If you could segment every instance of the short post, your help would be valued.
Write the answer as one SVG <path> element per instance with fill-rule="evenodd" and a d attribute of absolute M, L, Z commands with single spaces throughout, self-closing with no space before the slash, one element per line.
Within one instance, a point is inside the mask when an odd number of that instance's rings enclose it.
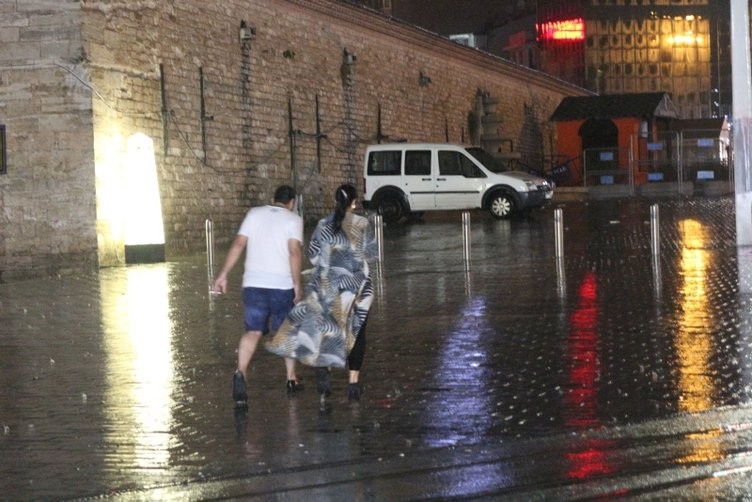
<path fill-rule="evenodd" d="M 566 276 L 563 258 L 556 258 L 557 283 L 559 295 L 560 299 L 564 299 L 566 295 Z"/>
<path fill-rule="evenodd" d="M 556 258 L 562 258 L 564 253 L 563 248 L 563 241 L 564 237 L 563 230 L 563 216 L 562 209 L 559 208 L 554 211 L 555 237 L 555 254 Z"/>
<path fill-rule="evenodd" d="M 472 288 L 472 284 L 471 271 L 467 265 L 464 270 L 465 280 L 465 291 L 466 299 L 471 299 L 473 295 Z"/>
<path fill-rule="evenodd" d="M 662 285 L 661 271 L 660 262 L 660 258 L 658 254 L 653 254 L 651 258 L 652 265 L 652 269 L 654 284 L 654 294 L 656 301 L 660 300 Z"/>
<path fill-rule="evenodd" d="M 660 242 L 659 219 L 659 209 L 657 204 L 653 204 L 650 208 L 651 239 L 651 250 L 653 256 L 658 256 L 660 252 Z"/>
<path fill-rule="evenodd" d="M 376 239 L 378 255 L 378 260 L 380 263 L 383 262 L 384 255 L 383 246 L 383 216 L 377 213 L 374 217 L 375 237 Z"/>
<path fill-rule="evenodd" d="M 470 261 L 471 249 L 470 226 L 470 216 L 469 212 L 465 211 L 462 214 L 462 219 L 463 251 L 465 263 L 469 266 Z"/>
<path fill-rule="evenodd" d="M 207 263 L 207 271 L 209 283 L 209 290 L 212 290 L 214 275 L 214 246 L 213 223 L 212 219 L 206 219 L 205 224 L 206 241 Z"/>

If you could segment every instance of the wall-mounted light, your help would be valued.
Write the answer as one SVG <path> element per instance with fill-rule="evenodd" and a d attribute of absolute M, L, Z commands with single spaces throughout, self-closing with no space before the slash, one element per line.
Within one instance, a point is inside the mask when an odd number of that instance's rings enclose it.
<path fill-rule="evenodd" d="M 349 51 L 345 48 L 343 52 L 343 62 L 348 65 L 351 65 L 355 63 L 357 59 L 355 54 Z"/>
<path fill-rule="evenodd" d="M 419 74 L 419 85 L 422 87 L 427 87 L 430 83 L 431 85 L 432 81 L 430 77 L 425 73 L 421 70 Z"/>
<path fill-rule="evenodd" d="M 244 20 L 241 20 L 239 32 L 239 37 L 241 42 L 253 40 L 256 35 L 256 30 L 253 26 L 248 26 Z"/>

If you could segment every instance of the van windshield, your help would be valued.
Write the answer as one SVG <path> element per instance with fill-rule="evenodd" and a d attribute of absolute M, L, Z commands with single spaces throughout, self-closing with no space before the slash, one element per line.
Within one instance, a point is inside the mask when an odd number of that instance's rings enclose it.
<path fill-rule="evenodd" d="M 499 159 L 494 158 L 490 153 L 479 147 L 467 147 L 466 151 L 490 171 L 494 173 L 500 173 L 508 170 L 504 163 Z"/>

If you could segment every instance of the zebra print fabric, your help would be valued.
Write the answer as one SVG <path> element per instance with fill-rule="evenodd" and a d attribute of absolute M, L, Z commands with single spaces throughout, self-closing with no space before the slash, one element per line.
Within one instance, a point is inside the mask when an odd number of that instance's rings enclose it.
<path fill-rule="evenodd" d="M 311 238 L 308 249 L 308 257 L 314 268 L 305 289 L 302 301 L 295 305 L 277 332 L 265 341 L 265 348 L 275 354 L 296 359 L 304 364 L 312 366 L 345 367 L 347 357 L 368 314 L 373 298 L 369 261 L 373 260 L 377 252 L 373 228 L 367 218 L 347 212 L 342 222 L 341 231 L 334 232 L 332 224 L 333 214 L 320 220 Z"/>

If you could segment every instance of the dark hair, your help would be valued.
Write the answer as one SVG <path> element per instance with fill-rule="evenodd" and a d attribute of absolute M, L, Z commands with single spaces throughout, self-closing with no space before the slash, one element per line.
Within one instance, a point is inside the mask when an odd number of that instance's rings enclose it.
<path fill-rule="evenodd" d="M 274 203 L 278 202 L 283 204 L 287 204 L 291 200 L 295 199 L 296 195 L 295 189 L 288 185 L 280 185 L 276 190 L 274 196 Z"/>
<path fill-rule="evenodd" d="M 335 198 L 336 204 L 333 221 L 333 230 L 336 232 L 341 229 L 341 224 L 347 211 L 347 208 L 358 198 L 357 190 L 352 184 L 343 184 L 338 187 L 335 193 Z"/>

